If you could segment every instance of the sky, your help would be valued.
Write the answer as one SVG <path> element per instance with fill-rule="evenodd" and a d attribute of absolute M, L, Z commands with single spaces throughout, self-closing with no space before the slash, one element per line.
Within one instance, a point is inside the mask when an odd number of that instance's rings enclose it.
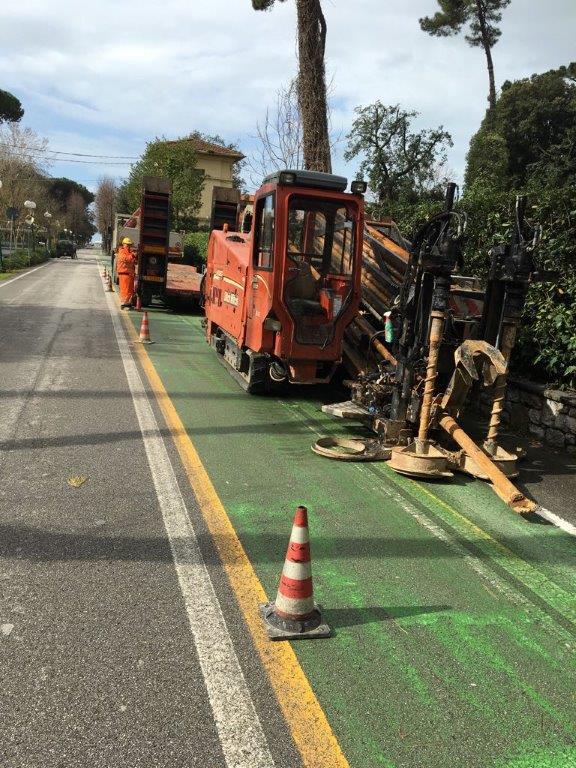
<path fill-rule="evenodd" d="M 271 12 L 253 12 L 250 0 L 101 0 L 89 6 L 77 0 L 20 0 L 0 7 L 0 87 L 17 95 L 26 111 L 22 123 L 48 139 L 51 150 L 122 157 L 88 163 L 55 161 L 49 170 L 52 176 L 68 176 L 94 190 L 103 174 L 121 181 L 129 172 L 129 159 L 141 155 L 147 141 L 157 136 L 176 138 L 194 130 L 223 136 L 249 155 L 254 151 L 256 124 L 274 102 L 277 90 L 296 74 L 295 7 L 293 0 L 276 4 Z M 333 171 L 353 178 L 358 163 L 345 164 L 342 158 L 355 107 L 379 100 L 419 112 L 417 128 L 444 127 L 453 136 L 454 146 L 449 152 L 449 167 L 456 182 L 462 179 L 469 140 L 480 124 L 487 105 L 488 84 L 483 50 L 469 47 L 463 37 L 433 38 L 419 30 L 418 19 L 437 10 L 437 0 L 322 0 L 328 27 L 326 61 L 331 90 L 333 131 L 340 138 L 334 150 Z M 497 83 L 520 78 L 576 61 L 576 0 L 513 0 L 503 14 L 502 37 L 494 50 Z"/>

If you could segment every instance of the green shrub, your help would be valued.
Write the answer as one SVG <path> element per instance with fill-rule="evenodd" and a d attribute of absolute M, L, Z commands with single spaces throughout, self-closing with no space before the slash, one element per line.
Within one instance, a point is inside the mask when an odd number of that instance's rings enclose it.
<path fill-rule="evenodd" d="M 46 254 L 44 250 L 39 250 L 29 256 L 27 251 L 19 251 L 3 257 L 3 269 L 7 272 L 26 268 L 46 261 Z"/>
<path fill-rule="evenodd" d="M 184 239 L 184 257 L 185 263 L 195 266 L 200 269 L 206 264 L 209 236 L 209 232 L 192 232 L 187 234 Z"/>

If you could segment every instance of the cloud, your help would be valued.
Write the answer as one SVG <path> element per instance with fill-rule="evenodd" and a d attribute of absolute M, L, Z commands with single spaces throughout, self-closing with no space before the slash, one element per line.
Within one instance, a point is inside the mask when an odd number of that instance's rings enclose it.
<path fill-rule="evenodd" d="M 295 75 L 295 2 L 278 3 L 270 13 L 254 13 L 249 0 L 141 0 L 138 4 L 101 0 L 86 12 L 80 3 L 69 0 L 22 0 L 0 9 L 0 86 L 16 93 L 24 103 L 27 123 L 49 138 L 54 149 L 98 151 L 103 146 L 109 154 L 140 154 L 147 139 L 160 135 L 175 137 L 196 129 L 237 141 L 245 151 L 250 148 L 255 124 L 274 101 L 276 90 Z M 470 136 L 477 128 L 486 108 L 487 79 L 482 50 L 470 48 L 462 37 L 437 39 L 420 32 L 418 17 L 434 12 L 437 0 L 355 0 L 354 4 L 323 0 L 328 26 L 327 67 L 333 81 L 335 131 L 345 134 L 349 130 L 355 106 L 379 100 L 419 111 L 421 127 L 442 125 L 453 134 L 455 145 L 449 156 L 450 167 L 461 177 Z M 573 57 L 573 33 L 576 26 L 576 4 L 571 0 L 548 0 L 547 4 L 514 0 L 504 14 L 503 35 L 494 52 L 498 82 L 521 77 L 566 63 Z M 73 177 L 92 181 L 110 167 L 114 175 L 126 173 L 126 167 L 57 165 L 53 173 L 65 168 Z M 346 168 L 337 150 L 337 169 L 352 175 L 355 168 Z"/>

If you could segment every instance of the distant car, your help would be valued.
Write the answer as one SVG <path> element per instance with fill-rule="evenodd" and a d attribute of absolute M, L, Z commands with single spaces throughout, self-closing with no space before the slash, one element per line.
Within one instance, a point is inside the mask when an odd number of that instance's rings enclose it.
<path fill-rule="evenodd" d="M 74 243 L 69 240 L 62 239 L 57 241 L 56 248 L 56 258 L 69 257 L 73 259 L 77 258 L 76 247 Z"/>

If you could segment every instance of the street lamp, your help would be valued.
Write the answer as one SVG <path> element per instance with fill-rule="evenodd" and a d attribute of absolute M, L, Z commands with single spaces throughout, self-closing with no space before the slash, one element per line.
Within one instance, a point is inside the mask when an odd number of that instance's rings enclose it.
<path fill-rule="evenodd" d="M 46 248 L 47 256 L 50 257 L 50 250 L 51 228 L 51 223 L 52 215 L 49 211 L 45 211 L 44 215 L 46 222 L 47 237 L 46 240 Z"/>
<path fill-rule="evenodd" d="M 28 210 L 29 214 L 25 220 L 29 227 L 28 246 L 29 266 L 31 262 L 31 256 L 33 237 L 33 233 L 34 217 L 33 212 L 36 208 L 36 202 L 27 199 L 24 203 L 24 207 Z"/>

